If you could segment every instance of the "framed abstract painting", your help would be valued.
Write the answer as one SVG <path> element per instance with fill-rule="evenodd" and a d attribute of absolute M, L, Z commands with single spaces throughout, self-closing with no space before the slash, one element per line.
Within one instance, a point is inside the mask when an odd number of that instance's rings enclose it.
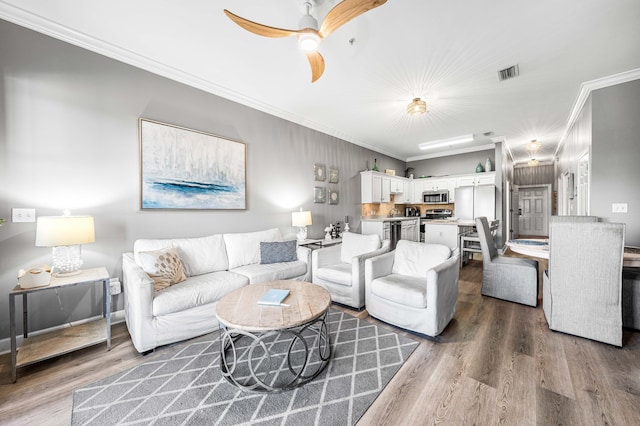
<path fill-rule="evenodd" d="M 199 131 L 141 118 L 139 124 L 140 159 L 141 167 L 141 209 L 246 209 L 246 147 L 244 143 Z"/>

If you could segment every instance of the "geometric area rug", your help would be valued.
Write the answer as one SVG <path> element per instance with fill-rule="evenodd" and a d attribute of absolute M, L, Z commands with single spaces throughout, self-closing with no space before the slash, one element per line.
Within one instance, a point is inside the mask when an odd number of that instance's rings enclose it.
<path fill-rule="evenodd" d="M 369 407 L 415 349 L 418 343 L 393 331 L 331 308 L 327 317 L 333 356 L 324 371 L 312 381 L 291 391 L 269 394 L 244 392 L 229 383 L 221 376 L 219 330 L 201 337 L 158 349 L 148 362 L 74 391 L 71 425 L 325 425 L 354 425 Z"/>

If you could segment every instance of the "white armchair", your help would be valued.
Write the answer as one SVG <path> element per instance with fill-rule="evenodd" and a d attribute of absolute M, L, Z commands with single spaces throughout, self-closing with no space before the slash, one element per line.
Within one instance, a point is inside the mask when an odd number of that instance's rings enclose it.
<path fill-rule="evenodd" d="M 459 262 L 458 250 L 453 251 L 445 245 L 414 242 L 400 240 L 394 251 L 369 259 L 365 263 L 365 298 L 367 310 L 370 315 L 390 324 L 431 336 L 437 336 L 443 331 L 455 314 L 458 294 Z"/>
<path fill-rule="evenodd" d="M 368 258 L 388 252 L 390 248 L 390 240 L 380 241 L 379 235 L 364 235 L 347 232 L 342 235 L 342 244 L 319 249 L 312 252 L 312 282 L 325 288 L 331 295 L 333 301 L 358 309 L 362 308 L 365 304 L 364 291 L 364 262 Z"/>

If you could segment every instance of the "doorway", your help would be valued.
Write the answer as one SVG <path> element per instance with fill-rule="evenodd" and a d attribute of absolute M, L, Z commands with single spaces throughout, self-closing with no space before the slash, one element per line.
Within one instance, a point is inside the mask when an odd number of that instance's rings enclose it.
<path fill-rule="evenodd" d="M 551 214 L 551 185 L 539 185 L 535 186 L 520 186 L 518 193 L 519 220 L 518 221 L 519 234 L 525 236 L 544 237 L 548 236 L 548 225 Z"/>

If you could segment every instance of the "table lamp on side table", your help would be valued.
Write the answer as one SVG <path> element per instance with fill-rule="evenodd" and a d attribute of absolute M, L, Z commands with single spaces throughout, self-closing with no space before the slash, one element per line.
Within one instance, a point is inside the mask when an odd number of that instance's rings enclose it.
<path fill-rule="evenodd" d="M 302 211 L 297 212 L 292 212 L 292 226 L 298 227 L 299 231 L 297 237 L 298 242 L 301 242 L 307 239 L 307 231 L 306 227 L 312 225 L 312 217 L 310 211 Z"/>
<path fill-rule="evenodd" d="M 56 276 L 66 276 L 79 274 L 82 265 L 81 244 L 94 243 L 95 239 L 94 219 L 90 216 L 42 216 L 37 218 L 35 246 L 44 247 L 52 247 L 53 263 L 52 273 Z"/>

